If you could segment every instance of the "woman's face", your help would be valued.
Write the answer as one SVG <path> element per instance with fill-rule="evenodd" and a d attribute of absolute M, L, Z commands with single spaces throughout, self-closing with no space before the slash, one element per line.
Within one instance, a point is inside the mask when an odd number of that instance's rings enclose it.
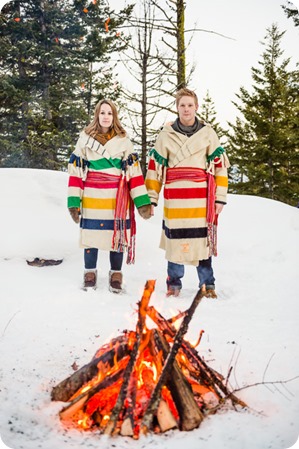
<path fill-rule="evenodd" d="M 102 129 L 103 134 L 104 133 L 107 133 L 112 125 L 113 121 L 113 113 L 111 107 L 107 104 L 105 103 L 101 105 L 99 115 L 99 123 Z"/>

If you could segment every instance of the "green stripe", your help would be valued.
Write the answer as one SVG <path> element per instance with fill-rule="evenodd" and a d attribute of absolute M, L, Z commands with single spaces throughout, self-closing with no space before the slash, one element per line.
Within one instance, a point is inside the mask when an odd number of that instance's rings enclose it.
<path fill-rule="evenodd" d="M 225 154 L 225 150 L 221 146 L 217 148 L 216 149 L 212 154 L 207 156 L 207 161 L 210 162 L 216 158 L 216 157 L 220 157 L 224 152 Z"/>
<path fill-rule="evenodd" d="M 108 169 L 114 167 L 118 169 L 121 169 L 121 165 L 122 161 L 121 159 L 115 159 L 109 158 L 111 159 L 102 158 L 102 159 L 91 161 L 90 162 L 89 168 L 95 170 L 99 170 Z"/>
<path fill-rule="evenodd" d="M 155 161 L 162 165 L 166 167 L 168 167 L 168 160 L 160 155 L 154 148 L 151 151 L 150 149 L 149 155 L 154 157 Z"/>
<path fill-rule="evenodd" d="M 138 197 L 134 199 L 134 203 L 137 208 L 142 207 L 140 206 L 151 204 L 151 202 L 149 198 L 148 194 L 143 195 L 139 196 Z"/>
<path fill-rule="evenodd" d="M 67 206 L 68 208 L 75 207 L 80 207 L 80 203 L 81 203 L 80 197 L 70 196 L 69 198 L 68 196 L 67 202 Z"/>

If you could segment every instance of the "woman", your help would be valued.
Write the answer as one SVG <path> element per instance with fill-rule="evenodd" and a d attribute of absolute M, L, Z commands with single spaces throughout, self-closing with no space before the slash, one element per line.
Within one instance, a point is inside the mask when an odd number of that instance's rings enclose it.
<path fill-rule="evenodd" d="M 109 290 L 115 293 L 121 293 L 123 279 L 122 272 L 123 254 L 127 250 L 127 263 L 134 263 L 136 226 L 134 216 L 134 204 L 144 219 L 150 218 L 151 207 L 140 166 L 137 153 L 133 152 L 133 146 L 119 120 L 116 107 L 110 99 L 103 99 L 96 105 L 93 119 L 89 125 L 81 132 L 74 151 L 71 155 L 68 166 L 69 179 L 68 196 L 68 207 L 72 218 L 76 223 L 80 223 L 80 246 L 84 248 L 84 289 L 91 287 L 96 288 L 97 280 L 97 264 L 98 250 L 110 251 Z"/>

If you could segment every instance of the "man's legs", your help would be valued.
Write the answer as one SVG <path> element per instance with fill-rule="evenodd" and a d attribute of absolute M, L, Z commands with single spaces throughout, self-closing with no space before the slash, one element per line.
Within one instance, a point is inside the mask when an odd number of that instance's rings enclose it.
<path fill-rule="evenodd" d="M 207 258 L 209 259 L 199 261 L 199 265 L 197 266 L 197 270 L 199 281 L 199 288 L 201 288 L 203 284 L 205 284 L 207 293 L 207 297 L 208 296 L 216 298 L 217 296 L 215 290 L 215 279 L 212 266 L 212 257 Z"/>
<path fill-rule="evenodd" d="M 181 279 L 183 278 L 184 274 L 184 265 L 179 264 L 168 261 L 167 270 L 167 272 L 168 276 L 166 281 L 167 285 L 167 296 L 178 296 L 182 287 L 182 284 Z"/>

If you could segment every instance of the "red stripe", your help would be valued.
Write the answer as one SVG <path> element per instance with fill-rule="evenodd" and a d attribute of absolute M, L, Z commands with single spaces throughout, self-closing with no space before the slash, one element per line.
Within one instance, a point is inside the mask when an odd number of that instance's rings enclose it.
<path fill-rule="evenodd" d="M 119 184 L 119 180 L 115 181 L 98 181 L 86 180 L 84 184 L 87 188 L 103 189 L 110 188 L 118 188 Z"/>
<path fill-rule="evenodd" d="M 156 165 L 154 160 L 152 159 L 149 160 L 148 169 L 151 170 L 156 170 Z"/>
<path fill-rule="evenodd" d="M 73 176 L 70 176 L 68 186 L 71 187 L 78 187 L 83 190 L 83 182 L 81 178 Z"/>
<path fill-rule="evenodd" d="M 142 175 L 140 175 L 130 179 L 129 182 L 129 186 L 130 190 L 135 189 L 133 188 L 139 187 L 143 185 L 144 185 L 144 179 Z"/>
<path fill-rule="evenodd" d="M 165 185 L 164 194 L 164 198 L 167 199 L 191 199 L 206 198 L 207 196 L 207 187 L 199 188 L 167 188 Z"/>
<path fill-rule="evenodd" d="M 222 168 L 222 163 L 221 159 L 216 157 L 214 160 L 214 163 L 217 168 Z"/>

